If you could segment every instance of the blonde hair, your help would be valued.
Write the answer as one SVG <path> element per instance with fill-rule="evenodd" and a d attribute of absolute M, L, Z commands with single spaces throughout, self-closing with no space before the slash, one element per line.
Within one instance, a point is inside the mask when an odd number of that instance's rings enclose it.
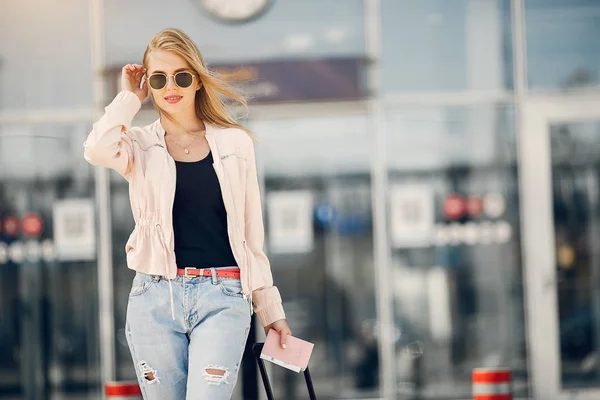
<path fill-rule="evenodd" d="M 229 84 L 207 68 L 204 60 L 198 48 L 188 35 L 178 28 L 168 28 L 159 32 L 151 39 L 144 53 L 143 60 L 143 65 L 147 70 L 149 55 L 155 50 L 172 51 L 184 58 L 200 80 L 201 87 L 195 94 L 195 108 L 196 114 L 199 119 L 223 128 L 237 128 L 241 129 L 254 138 L 250 131 L 234 119 L 228 112 L 226 99 L 243 106 L 247 111 L 247 100 L 241 91 Z M 152 103 L 161 116 L 165 116 L 172 121 L 177 123 L 169 114 L 158 106 L 151 94 Z"/>

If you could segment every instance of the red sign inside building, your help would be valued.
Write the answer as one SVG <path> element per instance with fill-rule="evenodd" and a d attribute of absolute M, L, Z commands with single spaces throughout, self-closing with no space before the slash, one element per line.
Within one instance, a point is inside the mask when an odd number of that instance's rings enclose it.
<path fill-rule="evenodd" d="M 484 206 L 483 205 L 483 201 L 480 197 L 474 196 L 467 198 L 466 208 L 470 216 L 475 217 L 476 217 L 480 216 L 483 211 Z"/>
<path fill-rule="evenodd" d="M 20 220 L 16 216 L 12 215 L 7 215 L 9 216 L 4 217 L 1 222 L 0 227 L 2 234 L 6 237 L 13 238 L 17 236 L 19 232 L 20 226 Z"/>
<path fill-rule="evenodd" d="M 30 213 L 25 216 L 22 221 L 22 230 L 24 234 L 29 237 L 37 237 L 41 234 L 43 227 L 43 223 L 41 218 L 38 214 L 34 213 Z"/>
<path fill-rule="evenodd" d="M 453 220 L 461 218 L 465 214 L 466 210 L 466 201 L 459 195 L 454 194 L 448 196 L 444 202 L 443 207 L 443 211 L 446 217 Z"/>

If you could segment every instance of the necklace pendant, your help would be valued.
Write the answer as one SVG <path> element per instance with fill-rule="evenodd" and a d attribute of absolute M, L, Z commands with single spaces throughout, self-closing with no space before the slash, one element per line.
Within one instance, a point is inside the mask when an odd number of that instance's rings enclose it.
<path fill-rule="evenodd" d="M 189 154 L 189 150 L 187 148 L 183 150 L 186 152 L 184 153 Z"/>

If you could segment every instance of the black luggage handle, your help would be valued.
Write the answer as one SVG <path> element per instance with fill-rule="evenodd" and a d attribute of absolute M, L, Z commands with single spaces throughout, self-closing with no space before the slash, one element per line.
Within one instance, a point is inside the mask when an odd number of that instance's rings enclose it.
<path fill-rule="evenodd" d="M 258 364 L 261 376 L 268 400 L 274 400 L 274 396 L 272 390 L 266 370 L 263 359 L 260 358 L 264 344 L 264 342 L 258 342 L 253 345 L 252 349 Z M 308 366 L 303 372 L 304 376 L 307 386 L 310 400 L 317 400 Z"/>

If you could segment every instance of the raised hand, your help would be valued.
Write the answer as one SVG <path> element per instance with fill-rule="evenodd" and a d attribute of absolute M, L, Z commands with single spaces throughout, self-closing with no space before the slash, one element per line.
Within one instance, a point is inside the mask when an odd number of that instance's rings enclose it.
<path fill-rule="evenodd" d="M 130 91 L 134 93 L 139 97 L 142 103 L 148 95 L 148 88 L 146 79 L 144 77 L 146 70 L 142 65 L 134 64 L 128 64 L 123 67 L 122 71 L 121 80 L 121 90 L 126 90 Z M 142 80 L 144 81 L 140 88 L 140 85 Z"/>

